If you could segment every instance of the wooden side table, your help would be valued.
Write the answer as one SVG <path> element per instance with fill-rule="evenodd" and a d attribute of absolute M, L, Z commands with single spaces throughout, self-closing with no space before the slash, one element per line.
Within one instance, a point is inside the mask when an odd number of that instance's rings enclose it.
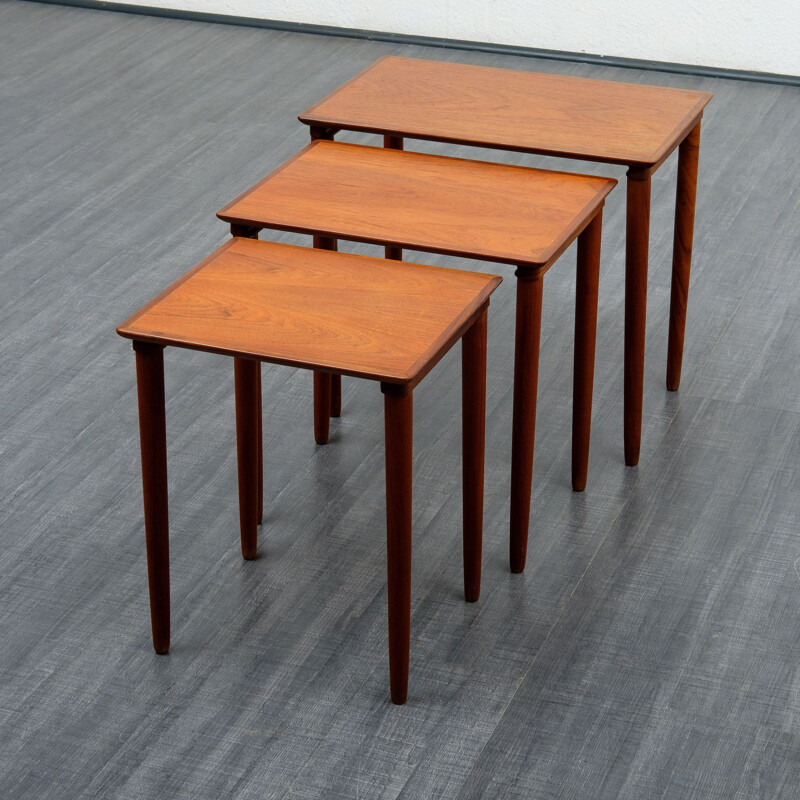
<path fill-rule="evenodd" d="M 410 635 L 412 444 L 413 389 L 458 340 L 462 340 L 463 421 L 464 575 L 466 600 L 475 602 L 479 598 L 483 503 L 487 306 L 500 277 L 234 238 L 119 326 L 117 333 L 132 340 L 136 356 L 146 539 L 153 642 L 156 653 L 167 653 L 170 643 L 168 515 L 163 350 L 169 345 L 230 355 L 234 358 L 241 545 L 244 559 L 256 558 L 259 511 L 256 434 L 261 413 L 256 386 L 261 360 L 315 370 L 317 375 L 345 374 L 380 382 L 385 401 L 388 600 L 391 699 L 396 703 L 406 702 Z"/>
<path fill-rule="evenodd" d="M 312 139 L 329 138 L 342 129 L 384 134 L 385 147 L 401 148 L 406 137 L 627 165 L 627 215 L 624 389 L 624 451 L 627 465 L 638 464 L 640 448 L 644 366 L 651 176 L 675 149 L 679 148 L 666 383 L 668 390 L 678 390 L 680 382 L 693 237 L 701 117 L 712 93 L 386 56 L 302 114 L 299 120 L 311 126 Z M 397 249 L 386 255 L 401 257 Z"/>
<path fill-rule="evenodd" d="M 329 247 L 337 238 L 454 255 L 514 265 L 517 279 L 517 298 L 511 490 L 511 570 L 523 571 L 527 546 L 533 460 L 543 275 L 573 241 L 578 238 L 578 273 L 576 301 L 572 477 L 575 490 L 584 489 L 588 468 L 602 208 L 615 180 L 319 140 L 314 142 L 217 213 L 233 230 L 254 235 L 263 227 L 310 234 Z M 318 391 L 314 421 L 327 420 L 327 407 L 321 411 Z M 318 442 L 327 438 L 327 429 L 315 428 Z"/>

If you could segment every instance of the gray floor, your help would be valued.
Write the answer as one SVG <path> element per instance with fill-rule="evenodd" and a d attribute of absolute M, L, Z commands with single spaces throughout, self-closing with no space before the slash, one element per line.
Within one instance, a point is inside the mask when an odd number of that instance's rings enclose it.
<path fill-rule="evenodd" d="M 0 436 L 0 798 L 788 798 L 800 796 L 800 267 L 800 89 L 175 21 L 8 1 L 0 3 Z M 459 355 L 448 356 L 417 391 L 411 697 L 402 709 L 388 702 L 385 606 L 382 405 L 377 385 L 345 381 L 345 411 L 327 448 L 312 444 L 309 374 L 265 366 L 266 517 L 257 562 L 239 558 L 231 363 L 222 357 L 172 350 L 167 355 L 174 649 L 168 657 L 154 656 L 149 639 L 133 356 L 114 326 L 227 237 L 215 210 L 306 143 L 307 131 L 295 114 L 386 52 L 714 91 L 704 122 L 696 245 L 682 389 L 673 395 L 663 389 L 675 159 L 654 178 L 644 434 L 640 467 L 625 468 L 622 458 L 622 332 L 624 191 L 611 194 L 605 215 L 591 468 L 585 494 L 570 491 L 569 450 L 574 249 L 546 277 L 533 514 L 527 572 L 518 576 L 507 571 L 507 544 L 514 280 L 507 280 L 494 296 L 490 316 L 486 532 L 483 595 L 475 606 L 460 599 Z M 416 148 L 576 169 L 582 165 L 432 145 Z M 417 260 L 479 269 L 483 265 L 420 255 Z M 586 165 L 588 171 L 622 177 L 619 168 Z"/>

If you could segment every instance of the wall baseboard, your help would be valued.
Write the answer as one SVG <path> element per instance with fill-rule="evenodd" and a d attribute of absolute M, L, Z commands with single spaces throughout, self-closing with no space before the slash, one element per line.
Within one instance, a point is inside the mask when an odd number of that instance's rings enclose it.
<path fill-rule="evenodd" d="M 27 0 L 33 2 L 60 5 L 203 22 L 254 27 L 309 34 L 361 39 L 394 43 L 485 52 L 496 54 L 538 58 L 690 75 L 796 86 L 800 86 L 800 76 L 711 67 L 610 56 L 461 40 L 321 25 L 154 7 L 101 0 Z"/>

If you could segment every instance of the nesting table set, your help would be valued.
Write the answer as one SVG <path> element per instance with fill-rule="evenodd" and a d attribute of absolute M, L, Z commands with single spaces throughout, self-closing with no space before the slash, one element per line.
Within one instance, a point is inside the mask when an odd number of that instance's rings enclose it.
<path fill-rule="evenodd" d="M 585 489 L 588 465 L 603 202 L 616 180 L 403 151 L 404 138 L 416 138 L 622 164 L 628 166 L 625 328 L 625 460 L 637 464 L 641 425 L 651 175 L 677 147 L 679 151 L 667 386 L 676 390 L 680 375 L 692 240 L 700 124 L 708 93 L 390 57 L 386 56 L 299 117 L 310 127 L 312 143 L 217 213 L 231 228 L 232 239 L 120 326 L 117 333 L 132 340 L 136 355 L 151 620 L 156 653 L 169 650 L 169 586 L 163 348 L 173 346 L 223 353 L 234 358 L 241 547 L 244 558 L 255 558 L 263 498 L 261 361 L 286 364 L 314 371 L 314 439 L 327 443 L 330 417 L 341 413 L 341 375 L 378 381 L 384 395 L 390 684 L 392 701 L 403 704 L 407 696 L 410 632 L 413 389 L 457 341 L 462 341 L 463 521 L 465 598 L 475 602 L 480 594 L 484 464 L 487 309 L 499 276 L 402 262 L 403 249 L 448 254 L 515 267 L 517 301 L 512 425 L 510 558 L 512 572 L 524 570 L 530 513 L 543 276 L 577 238 L 572 467 L 573 489 Z M 313 249 L 256 240 L 262 228 L 313 235 Z M 384 135 L 384 148 L 333 142 L 340 130 L 367 131 Z M 386 259 L 336 252 L 339 238 L 384 246 Z"/>

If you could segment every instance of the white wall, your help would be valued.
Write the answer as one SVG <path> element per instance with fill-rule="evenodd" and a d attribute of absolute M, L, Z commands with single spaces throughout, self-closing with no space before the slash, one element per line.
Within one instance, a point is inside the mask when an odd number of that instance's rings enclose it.
<path fill-rule="evenodd" d="M 505 44 L 707 66 L 788 74 L 800 77 L 800 0 L 589 0 L 376 0 L 171 0 L 137 0 L 143 5 L 270 19 Z"/>

